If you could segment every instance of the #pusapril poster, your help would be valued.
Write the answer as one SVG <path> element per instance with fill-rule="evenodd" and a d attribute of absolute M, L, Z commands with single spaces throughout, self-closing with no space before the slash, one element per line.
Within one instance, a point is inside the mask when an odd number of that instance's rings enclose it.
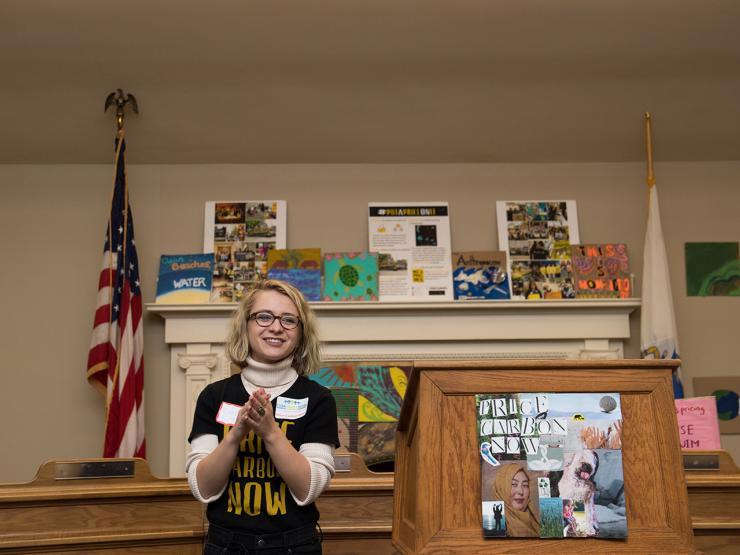
<path fill-rule="evenodd" d="M 483 536 L 487 538 L 520 537 L 551 538 L 582 537 L 619 539 L 627 537 L 627 526 L 622 457 L 622 419 L 620 395 L 616 393 L 500 393 L 476 395 L 476 421 L 481 470 L 481 496 Z"/>
<path fill-rule="evenodd" d="M 212 302 L 238 302 L 246 288 L 259 279 L 267 277 L 267 257 L 270 249 L 284 249 L 286 245 L 287 206 L 285 201 L 270 201 L 215 201 L 207 202 L 205 208 L 204 239 L 204 252 L 213 252 L 214 259 L 212 297 Z"/>
<path fill-rule="evenodd" d="M 499 241 L 499 248 L 507 252 L 513 299 L 552 299 L 575 298 L 571 261 L 571 245 L 579 242 L 576 205 L 575 201 L 500 201 L 496 203 Z"/>
<path fill-rule="evenodd" d="M 454 300 L 452 280 L 449 208 L 446 202 L 414 202 L 410 203 L 369 203 L 369 250 L 378 254 L 380 301 L 394 302 L 417 301 L 450 301 Z"/>

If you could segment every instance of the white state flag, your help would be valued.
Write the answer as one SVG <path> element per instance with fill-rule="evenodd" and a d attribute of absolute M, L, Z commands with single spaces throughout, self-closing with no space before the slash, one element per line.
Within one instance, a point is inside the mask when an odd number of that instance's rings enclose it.
<path fill-rule="evenodd" d="M 678 358 L 678 344 L 667 258 L 661 225 L 657 186 L 653 183 L 649 189 L 649 201 L 647 226 L 644 249 L 642 292 L 641 327 L 641 358 L 667 359 Z M 683 398 L 683 387 L 678 372 L 673 375 L 674 397 Z"/>

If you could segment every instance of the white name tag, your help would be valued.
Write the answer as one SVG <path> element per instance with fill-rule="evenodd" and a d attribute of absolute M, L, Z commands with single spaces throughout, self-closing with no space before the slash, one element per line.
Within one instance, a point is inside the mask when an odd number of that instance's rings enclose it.
<path fill-rule="evenodd" d="M 216 416 L 216 421 L 221 424 L 233 426 L 236 422 L 237 415 L 242 406 L 224 402 L 223 401 Z"/>
<path fill-rule="evenodd" d="M 293 399 L 285 397 L 277 397 L 276 404 L 275 419 L 281 419 L 294 420 L 302 417 L 306 414 L 308 405 L 308 398 L 300 399 Z"/>

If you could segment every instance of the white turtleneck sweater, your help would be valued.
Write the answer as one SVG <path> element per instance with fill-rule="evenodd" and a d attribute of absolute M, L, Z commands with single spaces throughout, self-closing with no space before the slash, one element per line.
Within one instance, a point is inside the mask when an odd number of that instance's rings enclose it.
<path fill-rule="evenodd" d="M 262 388 L 274 399 L 289 389 L 298 378 L 298 374 L 292 366 L 292 357 L 273 364 L 260 363 L 249 357 L 246 366 L 241 373 L 241 380 L 250 397 L 257 389 Z M 333 454 L 334 446 L 320 443 L 306 443 L 301 445 L 299 452 L 309 461 L 311 472 L 309 493 L 305 499 L 298 499 L 291 489 L 291 494 L 298 505 L 302 506 L 310 504 L 324 491 L 335 472 Z M 218 437 L 214 434 L 201 434 L 191 441 L 191 450 L 186 459 L 186 471 L 190 487 L 196 499 L 204 503 L 209 503 L 218 499 L 226 488 L 227 482 L 220 491 L 212 497 L 204 498 L 201 494 L 197 483 L 196 470 L 199 463 L 218 446 Z"/>

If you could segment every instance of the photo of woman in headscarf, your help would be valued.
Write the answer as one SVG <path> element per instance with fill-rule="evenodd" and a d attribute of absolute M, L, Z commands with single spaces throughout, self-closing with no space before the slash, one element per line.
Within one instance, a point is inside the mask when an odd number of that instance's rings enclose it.
<path fill-rule="evenodd" d="M 540 525 L 537 506 L 537 498 L 535 493 L 536 477 L 527 472 L 523 467 L 516 463 L 505 463 L 498 468 L 493 483 L 493 498 L 497 500 L 503 500 L 505 508 L 507 533 L 507 537 L 540 537 Z"/>

